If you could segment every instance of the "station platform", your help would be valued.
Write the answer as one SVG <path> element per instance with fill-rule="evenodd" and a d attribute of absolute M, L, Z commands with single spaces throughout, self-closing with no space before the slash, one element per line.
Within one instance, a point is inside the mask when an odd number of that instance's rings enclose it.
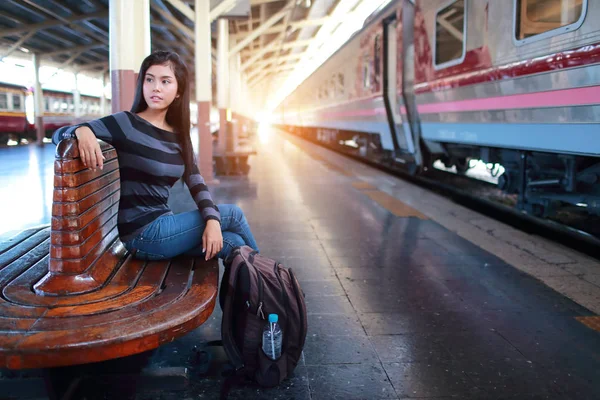
<path fill-rule="evenodd" d="M 262 253 L 292 267 L 305 293 L 308 311 L 308 334 L 303 357 L 293 377 L 276 389 L 236 388 L 231 392 L 231 399 L 578 399 L 600 399 L 600 262 L 560 245 L 532 236 L 460 206 L 447 199 L 331 151 L 282 132 L 275 132 L 258 146 L 258 154 L 250 158 L 250 173 L 243 177 L 219 177 L 220 184 L 209 187 L 217 203 L 235 203 L 244 210 Z M 53 144 L 40 149 L 34 146 L 0 150 L 0 191 L 3 237 L 28 225 L 49 222 L 52 187 Z M 184 391 L 161 390 L 136 394 L 137 399 L 217 399 L 222 380 L 217 371 L 225 361 L 221 354 L 214 352 L 208 369 L 197 363 L 197 351 L 206 342 L 220 338 L 221 309 L 217 306 L 211 318 L 197 330 L 151 353 L 147 363 L 163 368 L 187 367 L 192 378 Z M 186 186 L 176 183 L 170 202 L 175 213 L 195 208 Z M 82 386 L 81 398 L 118 398 L 97 381 Z"/>

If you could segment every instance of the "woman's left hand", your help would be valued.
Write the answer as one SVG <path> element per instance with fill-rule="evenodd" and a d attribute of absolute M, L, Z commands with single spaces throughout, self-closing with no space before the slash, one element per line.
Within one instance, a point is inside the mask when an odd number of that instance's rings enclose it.
<path fill-rule="evenodd" d="M 202 238 L 203 249 L 204 249 L 206 253 L 205 259 L 208 260 L 215 256 L 219 253 L 223 247 L 223 239 L 220 224 L 217 220 L 211 219 L 206 222 L 206 226 Z"/>

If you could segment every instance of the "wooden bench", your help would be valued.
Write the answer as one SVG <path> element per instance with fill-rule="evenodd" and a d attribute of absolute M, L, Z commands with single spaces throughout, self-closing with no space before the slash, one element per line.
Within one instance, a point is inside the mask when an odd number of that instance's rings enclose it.
<path fill-rule="evenodd" d="M 0 368 L 18 369 L 55 367 L 95 362 L 142 353 L 174 340 L 199 326 L 212 314 L 218 289 L 218 264 L 216 259 L 206 261 L 200 258 L 178 257 L 170 260 L 147 262 L 133 258 L 119 240 L 116 226 L 120 188 L 118 163 L 115 148 L 100 141 L 106 161 L 103 170 L 92 171 L 85 168 L 79 157 L 77 143 L 73 139 L 60 142 L 56 151 L 52 221 L 50 226 L 26 230 L 0 245 Z"/>

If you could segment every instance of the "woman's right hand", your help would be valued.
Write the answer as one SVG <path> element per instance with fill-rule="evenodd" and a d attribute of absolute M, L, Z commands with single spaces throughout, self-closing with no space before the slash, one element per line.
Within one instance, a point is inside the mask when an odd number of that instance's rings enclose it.
<path fill-rule="evenodd" d="M 85 126 L 75 129 L 75 134 L 77 138 L 80 156 L 83 162 L 85 167 L 89 168 L 95 171 L 97 167 L 103 170 L 103 165 L 104 157 L 94 134 L 91 129 Z"/>

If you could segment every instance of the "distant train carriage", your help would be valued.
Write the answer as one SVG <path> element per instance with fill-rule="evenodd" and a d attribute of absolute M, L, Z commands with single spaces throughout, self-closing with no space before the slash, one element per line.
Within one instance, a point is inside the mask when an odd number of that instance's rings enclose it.
<path fill-rule="evenodd" d="M 0 143 L 6 143 L 11 136 L 16 137 L 20 137 L 20 135 L 25 135 L 28 130 L 28 124 L 26 116 L 26 111 L 25 104 L 28 91 L 26 87 L 12 84 L 0 83 Z"/>
<path fill-rule="evenodd" d="M 390 165 L 416 173 L 426 172 L 437 161 L 464 174 L 476 159 L 505 168 L 497 183 L 505 192 L 519 194 L 519 207 L 537 215 L 545 215 L 567 204 L 586 209 L 589 213 L 600 214 L 600 32 L 596 21 L 600 20 L 600 1 L 582 0 L 422 0 L 396 0 L 368 19 L 363 28 L 295 90 L 277 109 L 281 124 L 301 135 L 382 164 Z"/>
<path fill-rule="evenodd" d="M 32 141 L 36 140 L 36 131 L 34 121 L 33 98 L 34 91 L 23 86 L 0 83 L 0 144 L 6 144 L 10 139 L 20 142 L 22 138 Z M 90 120 L 101 116 L 100 97 L 95 96 L 81 95 L 80 100 L 81 108 L 79 117 L 75 117 L 74 93 L 43 89 L 44 116 L 43 120 L 46 137 L 51 137 L 52 132 L 60 127 Z M 110 112 L 110 100 L 107 100 L 107 112 Z"/>

